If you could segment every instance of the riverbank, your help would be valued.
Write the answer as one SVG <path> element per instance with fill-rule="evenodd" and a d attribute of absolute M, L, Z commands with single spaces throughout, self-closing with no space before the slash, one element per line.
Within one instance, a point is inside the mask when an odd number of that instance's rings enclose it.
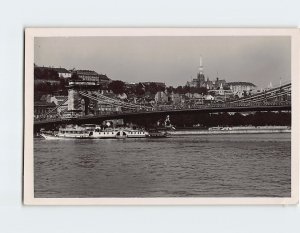
<path fill-rule="evenodd" d="M 171 135 L 206 135 L 225 134 L 257 134 L 278 133 L 291 133 L 291 128 L 287 126 L 260 126 L 254 127 L 250 126 L 252 127 L 215 127 L 207 129 L 182 129 L 170 131 L 167 132 Z"/>

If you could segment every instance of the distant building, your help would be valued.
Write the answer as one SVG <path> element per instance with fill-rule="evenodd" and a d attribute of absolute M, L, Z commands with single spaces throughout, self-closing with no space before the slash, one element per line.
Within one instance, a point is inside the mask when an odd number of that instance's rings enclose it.
<path fill-rule="evenodd" d="M 71 72 L 64 68 L 53 68 L 53 70 L 54 70 L 59 74 L 57 75 L 61 78 L 66 78 L 64 79 L 68 78 L 71 78 Z"/>
<path fill-rule="evenodd" d="M 205 83 L 207 91 L 208 90 L 215 88 L 214 87 L 213 81 L 210 81 L 208 77 L 206 82 Z"/>
<path fill-rule="evenodd" d="M 221 84 L 224 87 L 226 85 L 226 81 L 224 80 L 225 79 L 221 80 L 217 77 L 215 81 L 210 81 L 208 77 L 205 81 L 205 79 L 204 70 L 202 62 L 202 57 L 200 57 L 200 62 L 198 70 L 197 77 L 186 83 L 187 86 L 192 87 L 198 88 L 203 87 L 209 90 L 212 89 L 216 89 L 220 88 Z"/>
<path fill-rule="evenodd" d="M 198 93 L 194 93 L 193 96 L 193 98 L 198 99 L 202 99 L 203 97 L 203 95 Z"/>
<path fill-rule="evenodd" d="M 151 104 L 155 103 L 155 98 L 156 94 L 154 94 L 149 91 L 148 91 L 146 92 L 145 93 L 144 98 L 146 103 L 150 103 Z"/>
<path fill-rule="evenodd" d="M 219 79 L 217 76 L 216 81 L 213 82 L 213 88 L 215 89 L 222 88 L 220 87 L 224 88 L 226 85 L 226 80 L 222 79 Z"/>
<path fill-rule="evenodd" d="M 214 96 L 213 96 L 209 94 L 204 96 L 204 100 L 209 101 L 214 101 Z"/>
<path fill-rule="evenodd" d="M 198 69 L 197 78 L 193 80 L 192 81 L 194 87 L 204 87 L 206 86 L 205 81 L 204 70 L 202 62 L 202 58 L 200 55 L 200 61 Z"/>
<path fill-rule="evenodd" d="M 247 82 L 230 82 L 226 84 L 230 87 L 230 88 L 234 94 L 239 93 L 244 93 L 242 92 L 250 93 L 250 91 L 252 91 L 256 89 L 256 87 L 253 83 Z"/>
<path fill-rule="evenodd" d="M 203 95 L 198 93 L 189 93 L 189 92 L 184 95 L 190 99 L 202 99 L 203 97 Z"/>
<path fill-rule="evenodd" d="M 158 91 L 155 95 L 155 102 L 158 103 L 167 103 L 168 101 L 168 96 L 165 92 L 161 91 L 159 93 Z"/>
<path fill-rule="evenodd" d="M 35 101 L 34 104 L 34 118 L 39 119 L 44 118 L 47 113 L 47 118 L 51 118 L 56 116 L 57 115 L 57 111 L 56 110 L 52 111 L 56 106 L 54 103 L 50 103 L 43 101 Z"/>
<path fill-rule="evenodd" d="M 183 96 L 188 99 L 185 100 L 187 100 L 191 103 L 199 103 L 197 104 L 201 103 L 201 105 L 204 101 L 205 97 L 203 94 L 195 93 L 187 93 Z"/>
<path fill-rule="evenodd" d="M 185 93 L 185 96 L 190 99 L 191 98 L 193 98 L 193 94 L 189 92 Z"/>
<path fill-rule="evenodd" d="M 84 81 L 100 82 L 99 81 L 99 74 L 97 72 L 90 70 L 75 70 L 74 73 L 76 73 L 78 77 L 79 78 Z"/>
<path fill-rule="evenodd" d="M 221 82 L 219 89 L 209 90 L 208 92 L 209 94 L 214 96 L 214 100 L 217 102 L 224 102 L 229 100 L 233 98 L 234 96 L 234 92 L 233 94 L 232 90 L 225 90 L 224 91 L 223 86 Z"/>
<path fill-rule="evenodd" d="M 98 73 L 92 70 L 74 70 L 73 73 L 76 73 L 79 79 L 83 80 L 84 81 L 89 81 L 94 82 L 98 84 L 107 84 L 111 81 L 110 80 L 107 76 L 102 74 L 98 74 Z"/>
<path fill-rule="evenodd" d="M 208 93 L 213 93 L 213 95 L 222 95 L 222 97 L 225 93 L 225 89 L 224 91 L 223 87 L 222 83 L 221 83 L 219 88 L 217 89 L 209 90 Z"/>
<path fill-rule="evenodd" d="M 169 96 L 170 100 L 170 102 L 171 100 L 173 104 L 180 104 L 182 102 L 181 95 L 177 93 L 172 92 Z"/>
<path fill-rule="evenodd" d="M 205 78 L 203 70 L 204 70 L 203 68 L 202 61 L 202 57 L 200 57 L 200 63 L 198 69 L 197 77 L 193 79 L 189 82 L 187 82 L 187 86 L 199 88 L 200 87 L 206 87 L 205 80 Z"/>
<path fill-rule="evenodd" d="M 108 85 L 111 81 L 112 80 L 108 78 L 107 75 L 101 74 L 99 74 L 99 83 L 103 85 Z"/>

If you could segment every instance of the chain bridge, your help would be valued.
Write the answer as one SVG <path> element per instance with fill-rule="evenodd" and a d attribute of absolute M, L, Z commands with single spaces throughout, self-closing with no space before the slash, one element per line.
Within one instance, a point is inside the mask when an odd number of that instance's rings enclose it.
<path fill-rule="evenodd" d="M 212 113 L 221 112 L 239 112 L 262 111 L 291 111 L 291 83 L 286 84 L 245 97 L 220 103 L 209 102 L 209 103 L 198 102 L 194 103 L 188 101 L 182 104 L 161 105 L 139 104 L 118 99 L 99 92 L 96 86 L 80 83 L 81 82 L 71 81 L 68 87 L 68 96 L 59 104 L 54 108 L 50 110 L 41 117 L 34 119 L 34 126 L 41 127 L 45 125 L 53 125 L 65 123 L 94 123 L 109 119 L 124 119 L 124 118 L 149 116 L 159 114 L 170 114 L 200 112 Z M 60 109 L 60 114 L 54 114 Z"/>

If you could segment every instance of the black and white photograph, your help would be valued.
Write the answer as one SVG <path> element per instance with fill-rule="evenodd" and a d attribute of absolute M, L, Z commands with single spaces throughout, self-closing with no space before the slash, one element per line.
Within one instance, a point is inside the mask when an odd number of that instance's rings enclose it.
<path fill-rule="evenodd" d="M 24 202 L 30 204 L 94 204 L 132 204 L 234 204 L 236 200 L 240 204 L 294 204 L 298 202 L 298 157 L 293 151 L 292 142 L 294 137 L 292 88 L 299 68 L 295 66 L 296 30 L 288 29 L 122 29 L 30 29 L 25 30 L 25 111 Z"/>

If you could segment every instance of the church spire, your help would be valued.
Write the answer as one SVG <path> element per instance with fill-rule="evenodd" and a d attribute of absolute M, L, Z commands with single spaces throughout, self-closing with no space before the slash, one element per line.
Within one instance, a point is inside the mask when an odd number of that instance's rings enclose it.
<path fill-rule="evenodd" d="M 202 56 L 200 56 L 199 69 L 199 73 L 202 74 L 203 74 L 203 65 Z"/>

